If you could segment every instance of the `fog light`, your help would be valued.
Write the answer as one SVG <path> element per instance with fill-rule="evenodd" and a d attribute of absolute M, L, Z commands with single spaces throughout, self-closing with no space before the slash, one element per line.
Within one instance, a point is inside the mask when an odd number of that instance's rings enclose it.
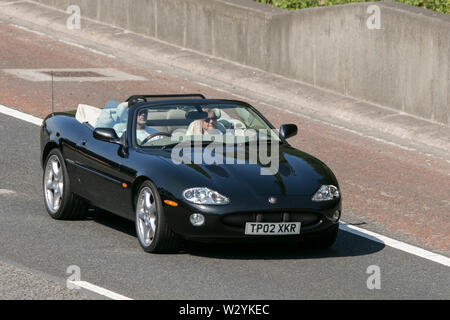
<path fill-rule="evenodd" d="M 203 225 L 205 221 L 205 219 L 203 215 L 198 213 L 195 213 L 190 216 L 190 221 L 192 225 L 198 227 Z"/>
<path fill-rule="evenodd" d="M 340 210 L 336 210 L 333 214 L 331 218 L 331 219 L 333 222 L 337 222 L 340 218 L 340 214 L 341 214 Z"/>

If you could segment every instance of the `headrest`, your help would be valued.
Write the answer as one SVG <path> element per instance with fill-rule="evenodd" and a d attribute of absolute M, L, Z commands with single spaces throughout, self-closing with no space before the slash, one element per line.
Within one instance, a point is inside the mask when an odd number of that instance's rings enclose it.
<path fill-rule="evenodd" d="M 176 109 L 172 109 L 167 112 L 167 120 L 174 119 L 186 119 L 186 112 L 183 110 Z"/>

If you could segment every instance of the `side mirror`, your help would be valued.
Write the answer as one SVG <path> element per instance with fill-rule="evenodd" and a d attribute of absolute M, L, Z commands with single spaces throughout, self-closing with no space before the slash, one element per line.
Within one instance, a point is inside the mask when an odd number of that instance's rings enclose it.
<path fill-rule="evenodd" d="M 280 136 L 285 139 L 295 136 L 298 132 L 298 130 L 297 125 L 293 124 L 284 124 L 280 126 Z"/>
<path fill-rule="evenodd" d="M 93 133 L 93 135 L 95 139 L 103 141 L 112 143 L 121 144 L 120 141 L 119 137 L 117 135 L 115 130 L 111 128 L 96 128 Z"/>

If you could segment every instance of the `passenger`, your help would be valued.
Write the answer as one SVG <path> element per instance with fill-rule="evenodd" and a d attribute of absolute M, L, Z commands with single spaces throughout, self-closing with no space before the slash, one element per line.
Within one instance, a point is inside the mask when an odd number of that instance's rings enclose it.
<path fill-rule="evenodd" d="M 223 134 L 225 131 L 223 127 L 223 126 L 218 123 L 218 118 L 217 114 L 214 110 L 210 109 L 208 109 L 203 111 L 207 112 L 207 117 L 204 119 L 196 120 L 193 126 L 193 134 L 198 135 L 212 135 Z"/>
<path fill-rule="evenodd" d="M 101 127 L 102 128 L 113 128 L 117 123 L 121 122 L 120 115 L 122 111 L 122 109 L 127 108 L 127 104 L 123 103 L 124 104 L 121 104 L 115 101 L 110 100 L 105 106 L 102 110 L 97 120 L 95 127 L 97 128 Z"/>

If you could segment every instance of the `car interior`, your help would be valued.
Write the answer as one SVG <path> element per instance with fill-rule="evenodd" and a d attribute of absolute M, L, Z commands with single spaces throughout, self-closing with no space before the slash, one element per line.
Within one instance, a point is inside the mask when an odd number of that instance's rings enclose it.
<path fill-rule="evenodd" d="M 198 111 L 191 106 L 180 106 L 173 109 L 148 109 L 147 125 L 161 132 L 171 133 L 177 129 L 186 129 L 188 135 L 192 130 L 192 125 L 195 120 L 203 119 L 208 115 L 204 112 Z M 123 132 L 126 128 L 128 115 L 127 102 L 122 102 L 115 107 L 106 107 L 102 109 L 92 106 L 84 104 L 79 104 L 75 116 L 78 121 L 82 123 L 87 123 L 94 128 L 113 128 L 120 137 Z M 217 116 L 220 129 L 224 131 L 227 129 L 242 128 L 246 127 L 243 122 L 230 116 L 224 110 L 215 110 Z"/>
<path fill-rule="evenodd" d="M 196 104 L 183 103 L 177 104 L 175 103 L 170 105 L 154 106 L 147 108 L 147 117 L 146 126 L 162 133 L 179 136 L 195 136 L 201 127 L 201 121 L 209 116 L 205 110 L 213 110 L 217 119 L 217 129 L 220 134 L 228 134 L 231 129 L 232 135 L 239 136 L 245 135 L 246 129 L 268 129 L 267 125 L 264 121 L 244 107 L 238 107 L 232 103 L 228 108 L 226 105 L 213 105 L 210 103 L 205 104 L 205 108 Z M 104 108 L 99 108 L 84 104 L 79 104 L 75 116 L 78 121 L 82 123 L 87 123 L 92 129 L 99 128 L 113 128 L 120 139 L 126 130 L 128 121 L 128 112 L 129 106 L 141 102 L 147 101 L 144 97 L 154 97 L 163 98 L 167 96 L 132 96 L 126 102 L 108 101 Z M 145 141 L 145 146 L 151 146 L 154 142 L 153 140 Z M 156 138 L 163 138 L 161 135 Z M 198 98 L 198 94 L 193 96 Z M 139 140 L 137 144 L 142 144 Z"/>

